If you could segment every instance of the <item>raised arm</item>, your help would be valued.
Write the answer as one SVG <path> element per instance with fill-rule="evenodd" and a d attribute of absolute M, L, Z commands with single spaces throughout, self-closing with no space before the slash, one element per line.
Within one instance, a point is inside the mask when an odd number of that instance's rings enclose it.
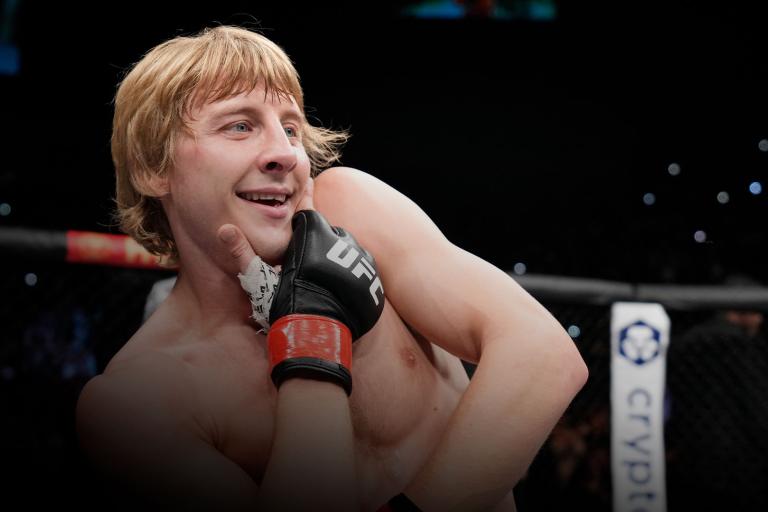
<path fill-rule="evenodd" d="M 218 452 L 203 425 L 212 414 L 196 401 L 205 381 L 193 373 L 180 357 L 171 357 L 160 351 L 151 352 L 90 382 L 82 394 L 78 406 L 78 430 L 84 445 L 96 463 L 128 486 L 139 486 L 138 495 L 156 504 L 220 510 L 242 510 L 256 507 L 266 510 L 355 510 L 357 506 L 353 430 L 349 406 L 351 343 L 373 327 L 383 310 L 383 297 L 371 297 L 369 286 L 326 257 L 330 249 L 340 244 L 357 253 L 365 253 L 351 235 L 329 225 L 316 211 L 302 210 L 293 217 L 294 233 L 284 258 L 280 282 L 270 309 L 270 328 L 267 341 L 271 379 L 278 390 L 271 454 L 259 490 L 246 473 Z M 243 273 L 249 273 L 254 264 L 263 272 L 261 262 L 238 227 L 228 224 L 221 227 L 219 236 Z"/>
<path fill-rule="evenodd" d="M 315 205 L 333 223 L 351 230 L 376 258 L 388 298 L 403 319 L 431 341 L 464 360 L 479 364 L 437 449 L 404 492 L 424 511 L 487 510 L 501 501 L 523 475 L 550 432 L 587 377 L 586 367 L 573 343 L 553 316 L 503 271 L 450 243 L 418 206 L 386 184 L 362 172 L 345 168 L 334 168 L 316 179 Z"/>

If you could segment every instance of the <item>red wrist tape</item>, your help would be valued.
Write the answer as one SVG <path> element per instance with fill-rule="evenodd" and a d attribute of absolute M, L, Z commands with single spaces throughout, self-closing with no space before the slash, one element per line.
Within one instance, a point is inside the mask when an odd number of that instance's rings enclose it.
<path fill-rule="evenodd" d="M 331 318 L 317 315 L 301 314 L 291 314 L 280 318 L 271 325 L 267 338 L 269 352 L 270 372 L 274 374 L 275 367 L 287 361 L 296 360 L 317 360 L 342 366 L 347 373 L 351 370 L 352 358 L 352 337 L 349 328 L 343 323 Z"/>
<path fill-rule="evenodd" d="M 352 348 L 352 342 L 351 333 L 348 327 L 342 323 L 334 319 L 317 315 L 291 314 L 280 318 L 271 326 L 268 334 L 270 369 L 285 359 L 303 357 L 313 357 L 341 364 L 351 370 Z"/>

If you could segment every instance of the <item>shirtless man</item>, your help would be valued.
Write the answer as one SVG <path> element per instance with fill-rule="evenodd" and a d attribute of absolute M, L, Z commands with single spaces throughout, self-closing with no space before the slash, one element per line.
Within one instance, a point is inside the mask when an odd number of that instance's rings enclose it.
<path fill-rule="evenodd" d="M 451 244 L 416 204 L 379 180 L 353 168 L 328 168 L 344 136 L 308 124 L 297 74 L 283 50 L 259 34 L 236 27 L 217 27 L 192 37 L 178 37 L 156 47 L 137 63 L 121 84 L 116 97 L 112 147 L 117 176 L 117 200 L 123 228 L 151 251 L 177 262 L 179 279 L 169 296 L 81 394 L 77 412 L 80 441 L 96 466 L 146 499 L 183 508 L 262 510 L 361 510 L 398 509 L 404 495 L 412 507 L 427 511 L 515 510 L 511 491 L 588 375 L 580 355 L 557 321 L 501 270 Z M 352 394 L 331 380 L 300 373 L 276 386 L 270 376 L 268 344 L 239 280 L 257 254 L 269 265 L 281 265 L 292 235 L 293 212 L 314 208 L 332 225 L 345 228 L 372 256 L 386 296 L 378 321 L 352 345 Z M 466 175 L 477 188 L 492 186 L 487 175 Z M 470 383 L 460 359 L 478 364 Z"/>

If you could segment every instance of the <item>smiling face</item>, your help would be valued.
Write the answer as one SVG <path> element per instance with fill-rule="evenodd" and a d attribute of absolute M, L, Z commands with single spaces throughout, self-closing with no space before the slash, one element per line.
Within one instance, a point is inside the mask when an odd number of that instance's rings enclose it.
<path fill-rule="evenodd" d="M 272 201 L 288 190 L 292 178 L 278 175 L 301 174 L 307 156 L 313 173 L 318 173 L 340 158 L 339 149 L 347 138 L 347 133 L 308 124 L 304 115 L 303 94 L 298 75 L 288 55 L 276 44 L 262 35 L 240 27 L 219 26 L 205 29 L 193 36 L 179 36 L 155 46 L 133 67 L 120 84 L 116 95 L 111 145 L 116 177 L 116 212 L 121 228 L 151 252 L 171 263 L 179 262 L 177 231 L 181 244 L 204 244 L 209 230 L 195 232 L 188 223 L 211 215 L 208 222 L 241 222 L 255 244 L 259 239 L 250 226 L 254 218 L 244 219 L 222 200 L 211 206 L 200 198 L 197 208 L 186 202 L 194 197 L 191 186 L 208 187 L 213 195 L 223 186 L 235 186 L 213 180 L 209 173 L 219 173 L 222 179 L 231 180 L 234 174 L 252 172 L 237 188 L 241 199 L 270 201 L 266 194 L 272 194 Z M 268 232 L 284 221 L 279 207 L 264 213 L 273 224 L 258 220 Z M 306 154 L 300 153 L 289 123 L 297 120 L 296 112 L 301 114 L 298 134 Z M 289 171 L 285 154 L 288 147 L 294 148 L 297 166 Z M 255 178 L 262 157 L 273 165 L 262 169 L 264 176 Z M 259 244 L 263 253 L 277 253 L 264 239 Z M 176 229 L 172 230 L 165 209 L 174 210 Z M 233 124 L 227 130 L 215 122 L 231 120 Z M 212 116 L 231 114 L 232 118 L 213 120 Z M 274 127 L 286 123 L 277 137 Z M 170 184 L 176 196 L 167 196 Z M 269 94 L 258 94 L 263 86 Z M 211 183 L 193 183 L 208 179 Z M 234 112 L 221 112 L 229 108 Z"/>
<path fill-rule="evenodd" d="M 257 254 L 272 264 L 279 262 L 292 234 L 291 219 L 302 197 L 310 175 L 310 162 L 302 142 L 302 133 L 306 122 L 297 104 L 292 98 L 273 92 L 267 92 L 260 86 L 246 93 L 241 93 L 221 100 L 205 103 L 190 109 L 186 129 L 180 135 L 174 150 L 174 163 L 166 179 L 162 201 L 182 257 L 193 246 L 203 253 L 222 250 L 216 238 L 217 228 L 226 223 L 234 224 L 241 229 Z"/>

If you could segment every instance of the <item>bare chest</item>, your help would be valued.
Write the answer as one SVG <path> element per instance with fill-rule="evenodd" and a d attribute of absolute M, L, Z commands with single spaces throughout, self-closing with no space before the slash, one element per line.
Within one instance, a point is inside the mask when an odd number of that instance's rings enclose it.
<path fill-rule="evenodd" d="M 371 488 L 388 484 L 395 486 L 407 481 L 421 464 L 439 437 L 456 405 L 467 381 L 463 368 L 457 359 L 414 335 L 389 307 L 375 329 L 353 345 L 353 390 L 350 400 L 361 485 Z M 201 410 L 207 411 L 201 421 L 206 427 L 216 448 L 247 471 L 256 482 L 260 482 L 269 458 L 269 452 L 274 432 L 274 416 L 277 394 L 269 377 L 265 342 L 261 338 L 249 353 L 220 362 L 214 371 L 202 376 Z"/>

